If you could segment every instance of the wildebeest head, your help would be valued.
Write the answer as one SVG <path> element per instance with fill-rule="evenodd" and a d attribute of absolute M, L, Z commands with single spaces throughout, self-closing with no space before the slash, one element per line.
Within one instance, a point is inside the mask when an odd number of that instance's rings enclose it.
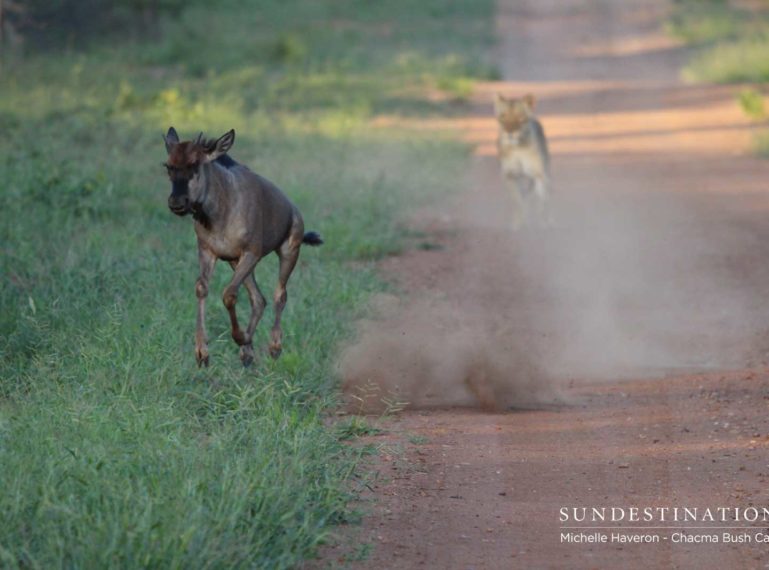
<path fill-rule="evenodd" d="M 194 141 L 185 141 L 181 142 L 175 129 L 171 126 L 164 138 L 168 158 L 165 164 L 172 187 L 171 193 L 168 199 L 168 207 L 176 215 L 183 216 L 193 211 L 193 205 L 202 203 L 205 183 L 201 176 L 201 166 L 215 160 L 229 151 L 234 142 L 235 132 L 231 130 L 218 139 L 212 140 L 204 140 L 201 132 Z"/>

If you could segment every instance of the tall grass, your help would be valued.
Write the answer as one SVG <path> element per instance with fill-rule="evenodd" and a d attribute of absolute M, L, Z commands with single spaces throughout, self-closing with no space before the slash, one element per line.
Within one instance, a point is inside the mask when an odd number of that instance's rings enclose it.
<path fill-rule="evenodd" d="M 734 39 L 738 37 L 749 24 L 749 16 L 745 11 L 736 9 L 726 0 L 674 0 L 673 9 L 665 25 L 666 30 L 673 35 L 689 44 L 698 45 L 707 45 L 715 42 Z"/>
<path fill-rule="evenodd" d="M 695 82 L 728 83 L 752 83 L 754 87 L 744 88 L 736 95 L 737 103 L 746 115 L 756 121 L 766 120 L 764 97 L 761 86 L 769 82 L 769 6 L 756 3 L 749 4 L 724 0 L 677 0 L 670 18 L 666 25 L 669 32 L 684 40 L 695 48 L 689 62 L 682 71 L 683 79 Z M 769 154 L 769 134 L 762 132 L 753 136 L 753 151 L 758 156 L 766 158 Z"/>
<path fill-rule="evenodd" d="M 336 397 L 332 364 L 336 349 L 350 333 L 349 324 L 371 292 L 384 288 L 371 262 L 404 246 L 397 220 L 405 210 L 457 188 L 467 149 L 454 143 L 370 129 L 368 120 L 377 113 L 450 113 L 456 103 L 427 103 L 423 95 L 428 88 L 465 89 L 468 81 L 491 73 L 481 60 L 491 35 L 492 4 L 489 0 L 283 1 L 227 0 L 218 4 L 193 2 L 175 18 L 159 22 L 159 40 L 96 42 L 85 52 L 33 54 L 6 60 L 0 90 L 0 191 L 4 210 L 0 220 L 0 482 L 0 568 L 286 568 L 311 555 L 337 522 L 343 522 L 357 457 L 326 424 Z M 305 249 L 289 286 L 283 357 L 242 369 L 217 292 L 223 289 L 231 270 L 219 264 L 209 298 L 210 369 L 197 370 L 192 353 L 197 265 L 192 222 L 173 217 L 164 205 L 169 189 L 160 163 L 165 159 L 161 134 L 172 124 L 189 138 L 201 130 L 215 136 L 235 126 L 238 134 L 232 155 L 280 185 L 303 211 L 308 228 L 320 231 L 328 243 L 318 250 Z M 276 263 L 268 258 L 257 269 L 257 278 L 266 294 L 275 283 Z M 255 346 L 267 344 L 264 323 L 255 337 Z"/>
<path fill-rule="evenodd" d="M 694 57 L 684 71 L 684 77 L 689 80 L 722 83 L 764 83 L 769 81 L 769 33 L 765 36 L 757 36 L 717 45 Z M 766 31 L 769 32 L 769 24 Z"/>

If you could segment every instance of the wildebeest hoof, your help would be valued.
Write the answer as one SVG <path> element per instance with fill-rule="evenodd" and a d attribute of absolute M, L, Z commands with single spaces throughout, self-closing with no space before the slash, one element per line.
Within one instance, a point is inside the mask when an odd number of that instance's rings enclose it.
<path fill-rule="evenodd" d="M 204 356 L 198 356 L 197 359 L 198 368 L 205 367 L 209 367 L 209 357 L 207 354 Z"/>
<path fill-rule="evenodd" d="M 269 352 L 270 356 L 274 359 L 276 359 L 281 355 L 282 351 L 282 347 L 283 346 L 279 345 L 270 344 L 269 348 Z"/>
<path fill-rule="evenodd" d="M 242 345 L 240 348 L 240 358 L 244 367 L 249 367 L 253 363 L 254 359 L 254 353 L 252 345 Z"/>

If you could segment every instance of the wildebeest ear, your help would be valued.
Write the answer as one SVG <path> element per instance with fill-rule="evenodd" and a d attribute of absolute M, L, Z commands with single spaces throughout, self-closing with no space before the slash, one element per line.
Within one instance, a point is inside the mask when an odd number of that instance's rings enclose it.
<path fill-rule="evenodd" d="M 171 126 L 168 131 L 164 138 L 163 136 L 167 152 L 170 154 L 172 149 L 175 145 L 179 143 L 179 138 L 177 133 L 175 129 Z"/>
<path fill-rule="evenodd" d="M 234 129 L 232 129 L 226 133 L 214 142 L 207 154 L 207 161 L 213 161 L 225 154 L 230 150 L 233 145 L 235 138 L 235 133 Z"/>

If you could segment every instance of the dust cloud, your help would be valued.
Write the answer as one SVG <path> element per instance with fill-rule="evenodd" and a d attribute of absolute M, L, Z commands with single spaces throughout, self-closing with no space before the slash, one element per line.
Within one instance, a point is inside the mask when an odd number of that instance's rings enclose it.
<path fill-rule="evenodd" d="M 534 407 L 559 400 L 554 384 L 545 381 L 546 371 L 534 354 L 524 352 L 527 348 L 516 341 L 515 331 L 511 328 L 499 328 L 494 321 L 483 322 L 482 314 L 445 299 L 432 299 L 425 296 L 412 300 L 383 295 L 375 299 L 372 319 L 359 322 L 358 340 L 343 352 L 340 364 L 349 411 L 370 413 L 396 411 L 406 407 L 415 408 L 452 405 L 478 405 L 488 410 L 510 407 Z"/>
<path fill-rule="evenodd" d="M 385 264 L 384 271 L 394 270 L 407 293 L 397 296 L 379 296 L 372 304 L 369 318 L 359 323 L 356 339 L 341 351 L 338 366 L 350 411 L 364 412 L 458 405 L 480 406 L 490 410 L 537 407 L 574 401 L 565 388 L 582 382 L 657 377 L 688 371 L 740 367 L 751 361 L 765 338 L 765 311 L 758 311 L 759 296 L 743 273 L 734 272 L 734 253 L 744 236 L 727 220 L 717 225 L 706 201 L 695 201 L 665 186 L 675 183 L 675 172 L 661 172 L 652 161 L 608 160 L 602 163 L 565 157 L 558 160 L 554 201 L 555 227 L 529 227 L 514 232 L 509 225 L 509 202 L 501 183 L 495 158 L 479 158 L 467 181 L 468 192 L 440 208 L 421 213 L 415 222 L 440 237 L 443 230 L 455 232 L 442 249 L 412 252 Z"/>

